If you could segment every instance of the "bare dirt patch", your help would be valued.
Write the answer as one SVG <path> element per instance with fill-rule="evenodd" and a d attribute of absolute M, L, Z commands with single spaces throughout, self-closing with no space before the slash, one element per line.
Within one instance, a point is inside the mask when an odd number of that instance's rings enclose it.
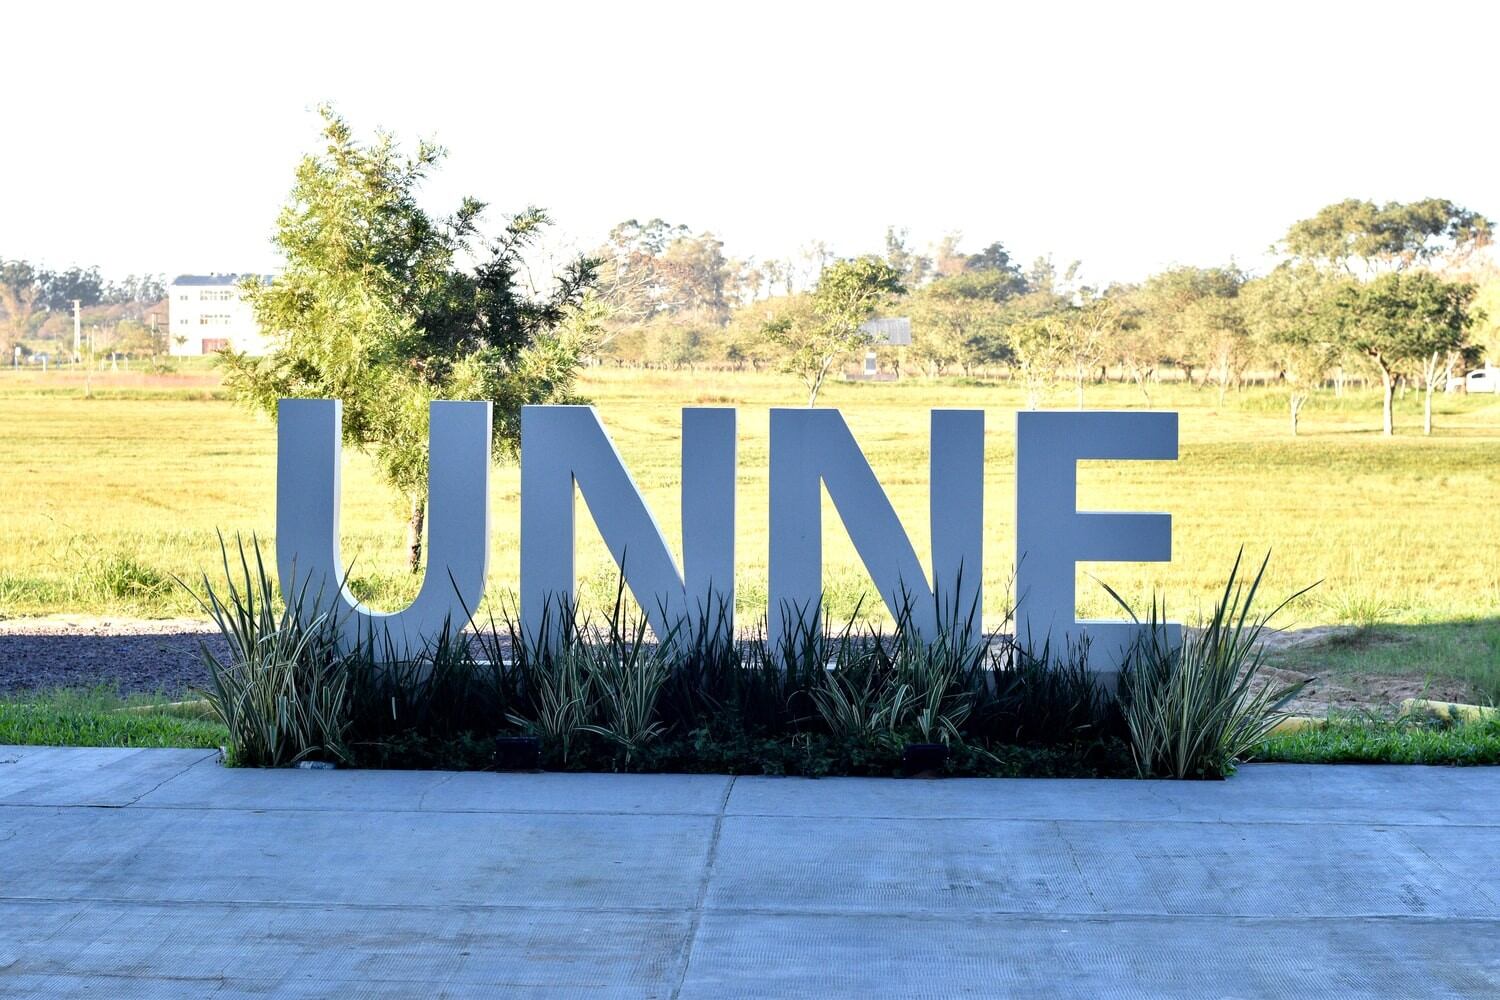
<path fill-rule="evenodd" d="M 1268 665 L 1262 668 L 1260 677 L 1267 686 L 1282 687 L 1305 681 L 1307 685 L 1288 706 L 1288 710 L 1297 715 L 1324 717 L 1334 710 L 1386 714 L 1406 698 L 1422 697 L 1445 701 L 1467 702 L 1472 695 L 1469 685 L 1461 680 L 1428 675 L 1380 673 L 1359 674 L 1343 670 L 1293 669 Z M 1400 636 L 1351 626 L 1320 626 L 1299 630 L 1268 634 L 1261 644 L 1270 653 L 1299 649 L 1309 656 L 1315 656 L 1318 649 L 1350 650 L 1397 644 L 1403 641 Z"/>

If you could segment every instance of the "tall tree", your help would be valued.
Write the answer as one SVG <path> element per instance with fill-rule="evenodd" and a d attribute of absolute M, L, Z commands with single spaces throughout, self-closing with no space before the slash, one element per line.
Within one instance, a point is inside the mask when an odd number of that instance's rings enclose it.
<path fill-rule="evenodd" d="M 781 312 L 762 326 L 763 336 L 784 351 L 783 370 L 798 376 L 809 390 L 808 405 L 814 407 L 818 393 L 834 363 L 856 351 L 866 349 L 874 342 L 874 336 L 860 328 L 885 301 L 905 291 L 897 271 L 881 258 L 870 256 L 835 263 L 823 270 L 813 294 L 788 301 Z"/>
<path fill-rule="evenodd" d="M 1403 269 L 1442 257 L 1461 259 L 1491 242 L 1493 223 L 1482 215 L 1444 199 L 1426 199 L 1411 203 L 1391 202 L 1380 205 L 1366 200 L 1350 199 L 1326 206 L 1312 217 L 1293 223 L 1282 242 L 1286 253 L 1303 261 L 1356 273 L 1354 264 L 1361 264 L 1366 274 Z"/>
<path fill-rule="evenodd" d="M 1211 378 L 1218 384 L 1221 407 L 1228 384 L 1239 377 L 1248 356 L 1248 341 L 1235 299 L 1246 277 L 1236 266 L 1212 268 L 1175 267 L 1148 278 L 1137 297 L 1147 313 L 1143 319 L 1159 338 L 1161 355 L 1182 370 L 1185 378 L 1191 382 L 1195 369 L 1203 368 L 1205 384 Z"/>
<path fill-rule="evenodd" d="M 960 232 L 954 231 L 945 234 L 937 245 L 932 266 L 936 276 L 940 277 L 954 275 L 965 269 L 969 258 L 958 250 L 963 237 Z"/>
<path fill-rule="evenodd" d="M 434 399 L 489 400 L 495 404 L 494 438 L 502 453 L 516 453 L 522 405 L 569 400 L 580 354 L 587 347 L 568 338 L 562 326 L 594 278 L 595 262 L 583 257 L 568 263 L 546 297 L 530 298 L 519 287 L 523 251 L 550 221 L 535 207 L 512 217 L 492 240 L 480 234 L 484 204 L 466 197 L 451 216 L 434 218 L 417 205 L 417 188 L 444 157 L 443 149 L 425 142 L 408 158 L 389 134 L 363 144 L 333 109 L 323 108 L 325 149 L 302 159 L 288 203 L 280 213 L 274 240 L 285 256 L 285 269 L 271 284 L 249 281 L 242 287 L 262 328 L 275 332 L 275 349 L 262 360 L 235 353 L 226 357 L 226 383 L 236 396 L 275 417 L 277 400 L 286 396 L 342 399 L 345 443 L 372 453 L 384 478 L 407 503 L 409 560 L 414 572 L 420 564 L 426 500 L 428 403 Z"/>
<path fill-rule="evenodd" d="M 64 312 L 70 310 L 75 300 L 84 308 L 99 304 L 104 301 L 106 285 L 98 267 L 83 268 L 75 266 L 62 271 L 45 272 L 40 276 L 43 288 L 39 304 L 50 311 Z"/>
<path fill-rule="evenodd" d="M 912 320 L 912 354 L 930 376 L 939 376 L 950 366 L 959 365 L 967 375 L 977 364 L 1006 360 L 1005 353 L 991 338 L 1002 338 L 1003 307 L 984 296 L 965 295 L 963 283 L 939 279 L 907 298 L 905 307 Z"/>
<path fill-rule="evenodd" d="M 1275 365 L 1288 387 L 1290 433 L 1297 436 L 1300 414 L 1307 399 L 1338 361 L 1340 352 L 1334 308 L 1335 296 L 1353 280 L 1327 275 L 1310 266 L 1285 263 L 1263 277 L 1247 282 L 1240 292 L 1246 326 L 1261 355 Z"/>
<path fill-rule="evenodd" d="M 1037 410 L 1047 391 L 1057 382 L 1059 371 L 1066 359 L 1066 325 L 1061 313 L 1040 313 L 1020 317 L 1007 326 L 1007 335 L 1014 358 L 1014 364 L 1026 394 L 1028 410 Z"/>
<path fill-rule="evenodd" d="M 119 281 L 110 281 L 103 288 L 103 302 L 114 305 L 129 304 L 154 304 L 166 298 L 166 290 L 163 277 L 149 274 L 138 276 L 132 274 Z"/>
<path fill-rule="evenodd" d="M 30 333 L 32 320 L 44 290 L 39 279 L 43 274 L 24 260 L 0 261 L 0 309 L 3 313 L 6 332 L 0 364 L 10 364 L 16 348 Z"/>
<path fill-rule="evenodd" d="M 1347 348 L 1365 357 L 1379 373 L 1383 388 L 1383 431 L 1388 436 L 1393 435 L 1393 403 L 1396 372 L 1431 355 L 1460 349 L 1475 318 L 1469 308 L 1475 293 L 1473 284 L 1445 281 L 1427 271 L 1389 272 L 1367 283 L 1343 287 L 1336 300 L 1339 336 Z"/>
<path fill-rule="evenodd" d="M 888 226 L 885 235 L 886 253 L 885 258 L 888 264 L 899 274 L 904 285 L 908 288 L 917 288 L 923 283 L 933 267 L 933 260 L 918 253 L 907 246 L 909 232 L 905 227 L 898 229 L 894 226 Z"/>
<path fill-rule="evenodd" d="M 982 300 L 998 304 L 1003 304 L 1026 294 L 1030 290 L 1026 278 L 1018 271 L 996 268 L 967 269 L 951 275 L 939 277 L 929 284 L 923 291 L 930 289 L 939 297 Z"/>
<path fill-rule="evenodd" d="M 720 240 L 710 232 L 694 235 L 688 227 L 656 218 L 644 223 L 631 218 L 615 226 L 598 254 L 601 261 L 599 286 L 601 298 L 611 307 L 616 317 L 627 322 L 642 322 L 656 317 L 697 311 L 719 324 L 727 320 L 731 287 L 734 280 Z"/>
<path fill-rule="evenodd" d="M 1080 293 L 1077 302 L 1066 305 L 1060 313 L 1061 328 L 1060 357 L 1075 384 L 1077 407 L 1084 409 L 1084 387 L 1102 363 L 1111 342 L 1122 323 L 1121 303 L 1116 299 L 1086 287 Z"/>
<path fill-rule="evenodd" d="M 997 301 L 1002 301 L 1025 293 L 1028 289 L 1026 275 L 1001 242 L 997 241 L 990 244 L 978 253 L 968 257 L 964 267 L 964 271 L 988 275 Z"/>
<path fill-rule="evenodd" d="M 1145 293 L 1139 286 L 1116 285 L 1110 288 L 1108 294 L 1118 310 L 1116 325 L 1112 335 L 1111 352 L 1114 358 L 1137 385 L 1148 407 L 1152 405 L 1149 385 L 1155 381 L 1157 368 L 1165 363 L 1162 353 L 1162 342 L 1148 318 Z"/>

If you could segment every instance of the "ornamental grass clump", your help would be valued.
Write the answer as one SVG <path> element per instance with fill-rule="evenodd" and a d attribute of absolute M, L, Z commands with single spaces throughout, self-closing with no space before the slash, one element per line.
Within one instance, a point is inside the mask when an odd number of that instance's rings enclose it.
<path fill-rule="evenodd" d="M 558 748 L 562 762 L 567 762 L 574 739 L 592 719 L 595 706 L 594 680 L 586 624 L 570 604 L 549 602 L 543 613 L 537 635 L 526 635 L 513 621 L 508 623 L 516 672 L 519 679 L 515 706 L 504 715 L 509 723 L 540 739 L 545 746 Z M 548 643 L 554 628 L 561 629 L 556 643 Z"/>
<path fill-rule="evenodd" d="M 225 585 L 218 590 L 204 574 L 202 596 L 188 588 L 215 623 L 230 649 L 223 661 L 204 643 L 201 653 L 210 676 L 210 688 L 203 693 L 213 712 L 229 731 L 229 749 L 234 763 L 247 766 L 287 766 L 309 759 L 344 762 L 351 760 L 345 736 L 351 723 L 349 673 L 337 651 L 335 622 L 317 610 L 321 593 L 309 596 L 304 582 L 277 611 L 272 580 L 265 567 L 258 538 L 252 540 L 253 560 L 240 537 L 235 540 L 239 564 L 238 581 L 230 565 L 228 546 L 220 536 Z"/>
<path fill-rule="evenodd" d="M 516 707 L 506 714 L 507 721 L 557 749 L 566 764 L 579 734 L 593 734 L 619 750 L 627 769 L 644 748 L 668 731 L 659 709 L 676 672 L 705 669 L 717 675 L 711 651 L 696 647 L 711 660 L 687 660 L 678 653 L 677 632 L 649 643 L 645 616 L 630 614 L 622 579 L 612 612 L 601 630 L 568 602 L 548 602 L 537 635 L 527 636 L 512 622 L 509 628 L 517 666 Z M 694 686 L 679 679 L 675 689 L 691 697 Z M 556 620 L 558 635 L 549 643 Z"/>
<path fill-rule="evenodd" d="M 1265 615 L 1252 618 L 1252 606 L 1269 561 L 1269 553 L 1248 585 L 1240 576 L 1241 552 L 1210 618 L 1201 629 L 1187 631 L 1180 645 L 1170 642 L 1163 604 L 1153 598 L 1149 621 L 1122 669 L 1120 699 L 1136 769 L 1140 777 L 1226 778 L 1287 715 L 1282 709 L 1304 688 L 1306 681 L 1278 689 L 1258 681 L 1265 653 L 1261 640 L 1272 617 L 1305 590 L 1291 596 Z M 1111 589 L 1110 594 L 1129 611 L 1128 605 Z"/>

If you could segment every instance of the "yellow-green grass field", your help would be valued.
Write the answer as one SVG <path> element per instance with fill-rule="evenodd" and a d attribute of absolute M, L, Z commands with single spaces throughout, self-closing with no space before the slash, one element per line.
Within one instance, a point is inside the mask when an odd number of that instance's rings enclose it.
<path fill-rule="evenodd" d="M 1177 616 L 1191 620 L 1208 605 L 1241 545 L 1252 558 L 1272 552 L 1266 594 L 1277 597 L 1318 582 L 1280 621 L 1285 625 L 1403 626 L 1394 636 L 1404 648 L 1367 657 L 1375 670 L 1467 675 L 1500 692 L 1500 398 L 1438 396 L 1435 436 L 1421 436 L 1420 394 L 1410 393 L 1398 403 L 1398 436 L 1381 437 L 1378 395 L 1366 389 L 1318 396 L 1304 408 L 1301 437 L 1288 436 L 1284 393 L 1269 387 L 1231 392 L 1220 411 L 1214 390 L 1164 384 L 1152 390 L 1152 405 L 1181 413 L 1181 460 L 1082 464 L 1080 507 L 1172 512 L 1175 559 L 1169 564 L 1096 564 L 1079 567 L 1080 613 L 1117 615 L 1097 576 L 1142 608 L 1160 590 Z M 211 374 L 95 376 L 92 399 L 84 399 L 77 376 L 0 375 L 0 455 L 5 501 L 0 507 L 0 618 L 53 613 L 171 615 L 193 612 L 192 599 L 171 581 L 217 570 L 219 531 L 274 540 L 274 426 L 223 397 Z M 679 540 L 679 410 L 684 405 L 739 406 L 738 606 L 746 624 L 762 613 L 765 596 L 768 407 L 798 405 L 805 397 L 793 378 L 774 374 L 591 370 L 582 381 L 669 539 Z M 996 625 L 1006 606 L 1014 555 L 1014 416 L 1022 394 L 1004 382 L 911 379 L 896 383 L 835 383 L 819 401 L 842 410 L 921 554 L 927 552 L 928 411 L 935 406 L 986 410 L 986 618 Z M 416 582 L 403 568 L 404 514 L 362 455 L 349 454 L 344 468 L 343 545 L 359 593 L 376 606 L 398 606 L 414 592 Z M 494 471 L 491 599 L 514 589 L 517 575 L 518 472 L 502 465 Z M 830 505 L 825 504 L 826 582 L 832 614 L 849 615 L 866 589 L 865 577 Z M 577 560 L 586 600 L 603 601 L 614 594 L 615 568 L 584 517 Z M 1089 408 L 1139 408 L 1146 402 L 1134 386 L 1110 384 L 1087 388 Z M 1344 669 L 1358 669 L 1365 657 L 1358 643 L 1338 651 Z M 1051 405 L 1072 405 L 1072 393 L 1059 390 Z M 1430 661 L 1434 655 L 1463 661 L 1462 668 Z"/>

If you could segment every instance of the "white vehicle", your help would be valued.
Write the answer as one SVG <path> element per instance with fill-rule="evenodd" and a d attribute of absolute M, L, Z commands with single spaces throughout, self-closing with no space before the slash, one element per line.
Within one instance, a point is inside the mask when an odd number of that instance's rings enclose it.
<path fill-rule="evenodd" d="M 1476 369 L 1464 375 L 1450 377 L 1443 388 L 1446 393 L 1462 391 L 1469 393 L 1500 393 L 1500 369 L 1488 366 L 1483 369 Z"/>
<path fill-rule="evenodd" d="M 1465 390 L 1469 393 L 1495 393 L 1500 392 L 1500 369 L 1488 367 L 1472 371 L 1465 376 Z"/>

